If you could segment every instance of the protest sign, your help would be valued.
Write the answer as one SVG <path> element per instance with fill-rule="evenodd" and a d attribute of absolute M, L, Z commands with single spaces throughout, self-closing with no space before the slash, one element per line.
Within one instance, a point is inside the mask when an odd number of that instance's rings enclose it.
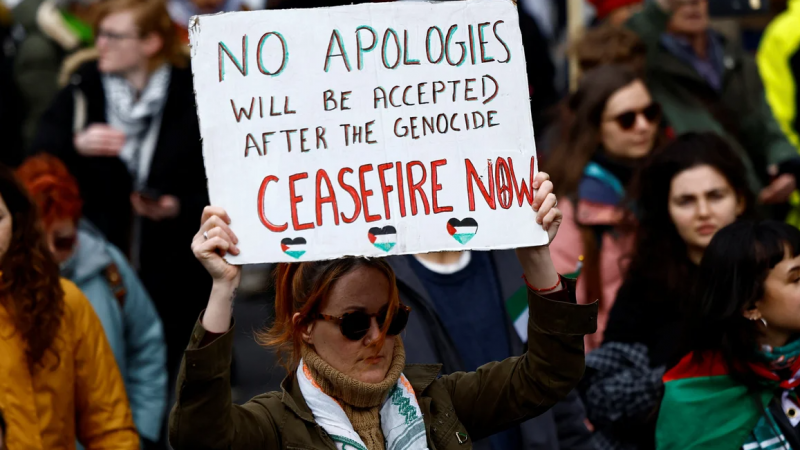
<path fill-rule="evenodd" d="M 226 208 L 240 242 L 241 256 L 228 258 L 233 263 L 287 262 L 329 259 L 347 255 L 378 256 L 436 251 L 509 248 L 546 244 L 548 235 L 534 221 L 531 183 L 537 169 L 526 69 L 516 5 L 509 0 L 473 0 L 441 3 L 413 2 L 366 4 L 330 8 L 245 12 L 195 17 L 190 26 L 194 82 L 211 203 Z"/>

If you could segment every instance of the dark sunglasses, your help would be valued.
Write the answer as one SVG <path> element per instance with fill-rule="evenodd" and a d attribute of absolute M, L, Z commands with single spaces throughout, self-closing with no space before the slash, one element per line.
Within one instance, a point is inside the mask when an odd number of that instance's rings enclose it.
<path fill-rule="evenodd" d="M 53 240 L 53 245 L 56 250 L 63 251 L 71 251 L 74 247 L 78 236 L 70 236 L 68 237 L 58 237 Z"/>
<path fill-rule="evenodd" d="M 312 319 L 328 321 L 339 324 L 340 330 L 343 336 L 348 339 L 354 341 L 360 340 L 366 335 L 370 328 L 372 318 L 375 317 L 379 327 L 383 327 L 388 312 L 388 308 L 384 308 L 376 314 L 368 314 L 362 311 L 356 311 L 351 313 L 347 313 L 339 317 L 323 314 L 319 314 Z M 399 334 L 403 331 L 407 324 L 411 308 L 401 304 L 395 313 L 387 332 L 388 335 L 395 336 Z"/>
<path fill-rule="evenodd" d="M 628 131 L 632 129 L 635 125 L 639 115 L 643 115 L 644 117 L 649 123 L 654 124 L 660 122 L 662 115 L 662 107 L 657 103 L 651 103 L 650 105 L 640 110 L 633 110 L 625 112 L 616 116 L 612 120 L 616 121 L 623 130 Z"/>

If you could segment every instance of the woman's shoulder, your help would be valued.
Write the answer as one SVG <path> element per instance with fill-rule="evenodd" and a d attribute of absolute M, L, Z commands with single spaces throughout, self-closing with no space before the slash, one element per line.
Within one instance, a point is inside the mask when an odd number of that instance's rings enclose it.
<path fill-rule="evenodd" d="M 72 321 L 75 326 L 76 325 L 83 323 L 92 316 L 95 315 L 93 307 L 85 295 L 75 283 L 65 278 L 60 278 L 61 287 L 64 293 L 64 299 L 65 311 L 70 314 L 68 316 Z"/>

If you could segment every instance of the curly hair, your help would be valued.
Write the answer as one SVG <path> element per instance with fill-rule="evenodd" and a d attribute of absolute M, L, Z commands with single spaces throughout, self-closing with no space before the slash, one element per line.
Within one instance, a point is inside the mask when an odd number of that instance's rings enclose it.
<path fill-rule="evenodd" d="M 726 140 L 713 133 L 700 133 L 690 132 L 682 135 L 669 144 L 653 153 L 634 179 L 631 190 L 636 202 L 637 216 L 639 220 L 636 241 L 627 276 L 647 280 L 655 285 L 672 287 L 685 286 L 692 263 L 688 257 L 686 243 L 680 236 L 671 218 L 668 207 L 672 180 L 683 171 L 700 166 L 710 166 L 722 175 L 739 198 L 744 202 L 745 208 L 738 219 L 753 219 L 757 217 L 755 197 L 748 185 L 745 166 Z"/>
<path fill-rule="evenodd" d="M 392 319 L 400 304 L 394 272 L 385 260 L 350 257 L 335 260 L 298 263 L 278 263 L 275 273 L 276 298 L 275 303 L 275 322 L 271 327 L 255 334 L 259 344 L 276 350 L 279 363 L 290 373 L 295 369 L 300 360 L 302 345 L 301 330 L 312 321 L 321 306 L 322 302 L 337 281 L 349 273 L 360 268 L 371 268 L 377 270 L 387 277 L 390 283 L 389 304 L 387 316 L 378 339 L 371 344 L 379 349 L 383 346 Z M 292 319 L 295 313 L 300 313 L 300 320 L 295 324 Z"/>
<path fill-rule="evenodd" d="M 64 219 L 70 220 L 77 225 L 81 217 L 83 204 L 77 182 L 62 162 L 57 157 L 43 153 L 38 155 L 27 158 L 16 171 L 16 177 L 25 188 L 34 202 L 38 205 L 40 217 L 45 227 L 49 227 L 59 220 Z"/>
<path fill-rule="evenodd" d="M 11 169 L 0 165 L 0 195 L 10 213 L 12 221 L 12 234 L 7 252 L 0 256 L 0 303 L 9 313 L 16 329 L 22 335 L 28 346 L 27 351 L 28 363 L 31 368 L 41 363 L 46 352 L 51 349 L 58 335 L 65 309 L 64 293 L 60 283 L 59 268 L 48 249 L 39 219 L 37 208 L 26 194 Z"/>

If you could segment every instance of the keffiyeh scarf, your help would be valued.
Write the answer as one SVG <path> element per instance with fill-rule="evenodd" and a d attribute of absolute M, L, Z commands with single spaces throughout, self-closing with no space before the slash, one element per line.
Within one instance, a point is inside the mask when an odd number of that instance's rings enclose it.
<path fill-rule="evenodd" d="M 109 74 L 103 75 L 102 82 L 106 99 L 106 115 L 109 125 L 125 133 L 126 140 L 119 157 L 126 165 L 134 180 L 135 189 L 141 189 L 145 185 L 159 133 L 163 111 L 167 98 L 170 79 L 170 66 L 165 64 L 152 73 L 144 90 L 140 94 L 121 76 Z"/>
<path fill-rule="evenodd" d="M 414 391 L 409 381 L 401 374 L 396 384 L 390 391 L 380 410 L 380 419 L 386 450 L 427 450 L 426 430 Z M 335 443 L 338 450 L 368 450 L 354 429 L 343 409 L 335 399 L 324 393 L 314 379 L 305 363 L 301 360 L 296 374 L 301 392 L 316 421 L 328 434 Z"/>

